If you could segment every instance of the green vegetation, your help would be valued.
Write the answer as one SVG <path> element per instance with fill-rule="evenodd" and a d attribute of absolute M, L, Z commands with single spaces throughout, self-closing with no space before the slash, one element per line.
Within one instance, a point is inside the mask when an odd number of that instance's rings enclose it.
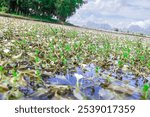
<path fill-rule="evenodd" d="M 143 98 L 146 99 L 148 98 L 149 94 L 149 89 L 150 87 L 148 83 L 145 83 L 143 87 Z"/>
<path fill-rule="evenodd" d="M 0 16 L 3 16 L 12 18 L 23 19 L 33 21 L 40 21 L 45 22 L 58 24 L 62 24 L 66 25 L 73 26 L 73 24 L 66 22 L 65 22 L 61 23 L 63 22 L 57 19 L 53 19 L 52 17 L 36 16 L 27 16 L 19 15 L 15 13 L 13 13 L 9 14 L 11 13 L 5 13 L 0 11 Z"/>
<path fill-rule="evenodd" d="M 58 18 L 60 20 L 64 22 L 66 21 L 66 19 L 75 13 L 76 9 L 80 7 L 84 2 L 83 0 L 1 0 L 0 6 L 0 10 L 1 12 L 14 13 L 20 15 L 32 16 L 33 17 L 37 19 L 40 19 L 41 17 L 46 20 L 52 20 L 53 15 L 54 16 Z"/>
<path fill-rule="evenodd" d="M 112 79 L 113 73 L 118 73 L 115 71 L 121 71 L 120 74 L 130 74 L 130 75 L 134 74 L 134 79 L 138 80 L 139 77 L 142 77 L 146 83 L 147 83 L 146 78 L 149 77 L 150 69 L 150 45 L 149 41 L 144 40 L 132 37 L 132 39 L 128 37 L 110 35 L 101 33 L 91 32 L 87 32 L 80 29 L 67 29 L 67 27 L 59 27 L 48 24 L 30 21 L 27 21 L 15 19 L 0 18 L 0 30 L 2 33 L 2 37 L 0 40 L 0 72 L 2 77 L 0 81 L 3 86 L 5 81 L 7 81 L 7 84 L 13 84 L 12 79 L 16 82 L 17 80 L 17 86 L 28 86 L 23 78 L 29 78 L 29 80 L 40 83 L 43 82 L 44 79 L 59 73 L 66 74 L 68 70 L 76 72 L 75 68 L 80 67 L 85 73 L 86 71 L 84 65 L 95 64 L 94 72 L 96 72 L 96 77 L 103 77 L 107 84 L 102 84 L 106 88 L 111 89 L 115 92 L 116 86 L 114 90 L 111 83 L 116 80 L 121 82 L 123 76 L 119 75 Z M 149 99 L 149 85 L 145 84 L 140 87 L 136 86 L 137 92 L 142 89 L 141 93 L 145 99 Z M 134 90 L 127 90 L 128 88 L 123 88 L 119 87 L 117 91 L 119 92 L 120 90 L 132 95 Z M 105 69 L 111 74 L 103 73 Z M 129 85 L 127 81 L 124 81 L 126 87 Z M 80 86 L 78 83 L 77 81 L 78 86 Z M 89 79 L 92 77 L 91 75 Z"/>
<path fill-rule="evenodd" d="M 4 68 L 2 67 L 4 66 L 0 66 L 0 71 L 2 72 Z"/>

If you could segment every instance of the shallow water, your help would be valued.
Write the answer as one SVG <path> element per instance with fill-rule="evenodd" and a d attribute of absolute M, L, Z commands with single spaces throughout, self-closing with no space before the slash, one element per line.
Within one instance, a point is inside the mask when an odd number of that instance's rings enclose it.
<path fill-rule="evenodd" d="M 41 75 L 42 79 L 41 83 L 34 82 L 30 77 L 26 76 L 24 79 L 27 85 L 25 86 L 21 86 L 17 87 L 18 92 L 22 96 L 15 97 L 17 93 L 11 91 L 11 87 L 12 86 L 8 86 L 10 90 L 4 93 L 0 93 L 0 99 L 6 99 L 7 95 L 11 94 L 11 96 L 8 96 L 7 99 L 27 99 L 38 100 L 36 99 L 42 100 L 63 99 L 80 99 L 101 100 L 110 100 L 123 99 L 127 100 L 136 99 L 143 99 L 141 91 L 144 83 L 145 81 L 143 77 L 137 77 L 133 74 L 131 72 L 127 73 L 125 73 L 120 70 L 113 72 L 111 70 L 107 70 L 101 69 L 97 72 L 95 72 L 95 67 L 92 63 L 91 65 L 85 65 L 83 69 L 83 67 L 77 67 L 75 73 L 70 73 L 69 70 L 68 70 L 66 75 L 62 74 L 57 74 L 53 76 Z M 150 97 L 147 98 L 150 99 Z"/>

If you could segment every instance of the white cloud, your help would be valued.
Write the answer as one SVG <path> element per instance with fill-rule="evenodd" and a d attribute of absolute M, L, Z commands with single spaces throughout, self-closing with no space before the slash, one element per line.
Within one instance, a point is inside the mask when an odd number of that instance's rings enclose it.
<path fill-rule="evenodd" d="M 145 27 L 145 28 L 149 26 L 150 20 L 150 0 L 88 0 L 88 4 L 83 5 L 72 17 L 67 20 L 76 25 L 82 26 L 87 24 L 87 22 L 92 22 L 98 24 L 106 23 L 112 26 L 112 27 L 125 28 L 129 27 L 131 25 L 137 25 L 143 28 Z"/>
<path fill-rule="evenodd" d="M 142 21 L 132 22 L 130 25 L 129 23 L 129 27 L 133 25 L 136 25 L 144 29 L 148 28 L 150 25 L 150 20 L 146 20 Z"/>
<path fill-rule="evenodd" d="M 136 7 L 143 8 L 150 9 L 150 0 L 132 0 L 132 2 L 130 2 L 130 5 L 132 5 Z M 129 1 L 130 0 L 128 0 L 128 1 Z"/>

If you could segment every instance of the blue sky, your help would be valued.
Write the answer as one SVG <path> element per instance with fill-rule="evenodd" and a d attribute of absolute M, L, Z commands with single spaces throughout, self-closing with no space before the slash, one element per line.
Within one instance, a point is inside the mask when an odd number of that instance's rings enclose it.
<path fill-rule="evenodd" d="M 136 25 L 144 29 L 150 27 L 150 0 L 87 0 L 88 2 L 88 3 L 84 5 L 79 9 L 77 11 L 73 16 L 68 19 L 68 21 L 76 25 L 83 26 L 88 25 L 88 22 L 96 24 L 108 24 L 113 27 L 122 28 L 128 28 L 133 25 Z"/>

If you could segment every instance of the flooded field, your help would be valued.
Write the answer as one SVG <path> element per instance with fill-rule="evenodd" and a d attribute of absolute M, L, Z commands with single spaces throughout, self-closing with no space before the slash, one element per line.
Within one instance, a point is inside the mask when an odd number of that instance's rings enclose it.
<path fill-rule="evenodd" d="M 107 34 L 100 32 L 69 27 L 36 22 L 0 17 L 0 100 L 52 100 L 58 99 L 77 100 L 116 100 L 118 99 L 125 100 L 134 99 L 132 100 L 150 99 L 150 40 L 136 37 L 119 35 Z"/>

